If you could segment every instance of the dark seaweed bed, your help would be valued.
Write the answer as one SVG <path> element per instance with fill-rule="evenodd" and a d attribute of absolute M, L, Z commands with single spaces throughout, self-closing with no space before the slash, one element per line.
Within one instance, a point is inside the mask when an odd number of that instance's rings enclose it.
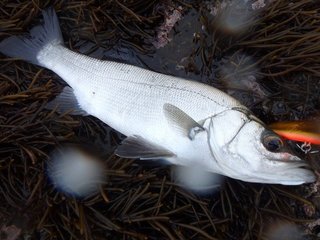
<path fill-rule="evenodd" d="M 220 191 L 203 195 L 198 195 L 176 186 L 171 180 L 170 167 L 159 164 L 120 159 L 112 154 L 114 147 L 119 143 L 121 136 L 93 117 L 80 117 L 57 113 L 44 108 L 45 104 L 61 91 L 64 83 L 52 72 L 21 61 L 9 59 L 2 55 L 0 61 L 0 235 L 0 239 L 232 239 L 269 239 L 266 232 L 271 224 L 295 224 L 306 234 L 301 239 L 316 239 L 320 229 L 320 206 L 319 183 L 293 187 L 276 185 L 251 184 L 230 179 L 225 180 Z M 0 4 L 0 40 L 13 34 L 22 34 L 39 21 L 41 9 L 53 5 L 58 15 L 66 45 L 71 49 L 103 59 L 113 59 L 143 67 L 156 71 L 201 81 L 224 90 L 238 98 L 266 123 L 285 120 L 310 119 L 320 115 L 320 0 L 274 1 L 260 11 L 253 11 L 252 23 L 245 32 L 234 34 L 220 30 L 215 17 L 209 13 L 208 2 L 200 1 L 155 1 L 151 0 L 77 1 L 9 1 L 3 0 Z M 45 165 L 51 150 L 66 143 L 89 146 L 95 148 L 104 161 L 107 169 L 108 181 L 103 186 L 99 194 L 83 199 L 74 199 L 56 191 L 47 180 Z M 172 41 L 162 48 L 156 49 L 152 43 L 165 17 L 168 6 L 180 10 L 183 16 L 171 33 Z M 267 92 L 267 96 L 258 96 L 252 88 L 239 89 L 238 80 L 246 78 L 253 74 L 259 86 Z M 310 152 L 304 156 L 310 163 L 315 171 L 319 171 L 319 152 Z M 298 235 L 291 235 L 286 239 L 294 239 Z M 295 233 L 290 227 L 288 232 Z"/>

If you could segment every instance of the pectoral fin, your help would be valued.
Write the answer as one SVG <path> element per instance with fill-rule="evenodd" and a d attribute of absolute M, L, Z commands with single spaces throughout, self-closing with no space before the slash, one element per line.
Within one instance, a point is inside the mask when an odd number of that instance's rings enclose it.
<path fill-rule="evenodd" d="M 197 133 L 205 130 L 202 126 L 187 114 L 183 111 L 177 107 L 171 104 L 166 103 L 165 105 L 164 103 L 163 109 L 165 116 L 168 121 L 169 125 L 182 134 L 193 140 L 195 136 Z"/>
<path fill-rule="evenodd" d="M 58 113 L 63 113 L 71 110 L 73 111 L 69 113 L 74 115 L 78 115 L 87 116 L 88 115 L 85 111 L 81 109 L 75 96 L 74 93 L 73 89 L 71 87 L 67 86 L 68 87 L 64 87 L 63 91 L 54 99 L 47 104 L 46 108 L 51 110 L 56 108 Z"/>
<path fill-rule="evenodd" d="M 128 158 L 153 159 L 157 159 L 164 158 L 173 157 L 176 155 L 175 154 L 159 145 L 150 142 L 139 136 L 131 136 L 122 141 L 122 142 L 120 146 L 116 149 L 115 154 L 121 157 Z"/>

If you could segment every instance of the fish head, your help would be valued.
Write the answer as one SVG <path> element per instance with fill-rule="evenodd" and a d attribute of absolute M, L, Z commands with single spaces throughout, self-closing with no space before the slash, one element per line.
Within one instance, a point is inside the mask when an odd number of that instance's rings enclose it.
<path fill-rule="evenodd" d="M 209 128 L 209 143 L 216 165 L 218 166 L 219 172 L 233 178 L 249 182 L 291 185 L 297 185 L 316 181 L 313 171 L 309 170 L 306 162 L 297 156 L 293 154 L 286 142 L 278 135 L 274 132 L 266 128 L 262 122 L 255 118 L 248 117 L 244 114 L 240 113 L 243 120 L 239 125 L 229 122 L 227 128 L 221 131 L 219 128 Z M 224 135 L 224 142 L 219 141 L 214 133 L 220 130 Z M 218 137 L 223 135 L 218 133 Z M 226 113 L 225 120 L 228 115 Z"/>

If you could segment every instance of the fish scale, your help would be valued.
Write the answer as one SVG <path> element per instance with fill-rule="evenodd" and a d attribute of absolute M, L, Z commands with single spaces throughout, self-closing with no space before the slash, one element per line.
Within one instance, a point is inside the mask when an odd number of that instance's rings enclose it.
<path fill-rule="evenodd" d="M 47 58 L 41 60 L 44 65 L 56 73 L 61 77 L 73 88 L 83 110 L 91 114 L 96 116 L 125 135 L 142 134 L 144 129 L 162 127 L 167 126 L 167 122 L 164 117 L 162 108 L 165 103 L 170 103 L 182 109 L 193 118 L 196 120 L 201 120 L 211 115 L 213 112 L 218 113 L 230 108 L 240 106 L 238 102 L 226 94 L 214 88 L 210 88 L 206 85 L 158 73 L 124 64 L 98 60 L 73 52 L 61 46 L 51 54 L 47 54 Z M 143 125 L 135 124 L 143 121 Z M 90 107 L 95 104 L 94 108 Z"/>

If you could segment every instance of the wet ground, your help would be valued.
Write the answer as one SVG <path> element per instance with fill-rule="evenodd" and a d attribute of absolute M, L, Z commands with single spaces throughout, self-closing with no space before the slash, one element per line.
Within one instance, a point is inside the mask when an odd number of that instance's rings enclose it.
<path fill-rule="evenodd" d="M 112 155 L 113 150 L 123 137 L 93 117 L 82 117 L 50 112 L 44 108 L 45 104 L 61 91 L 64 84 L 54 73 L 23 62 L 6 58 L 2 55 L 0 61 L 0 199 L 4 199 L 0 207 L 0 239 L 198 239 L 282 239 L 288 234 L 287 239 L 318 239 L 320 230 L 319 183 L 291 187 L 275 185 L 251 184 L 226 178 L 219 190 L 205 194 L 196 194 L 177 186 L 172 181 L 169 165 L 120 159 Z M 69 1 L 54 1 L 66 44 L 72 49 L 101 59 L 111 59 L 150 69 L 155 71 L 200 81 L 222 89 L 242 102 L 266 123 L 278 121 L 318 118 L 320 113 L 320 3 L 313 1 L 235 1 L 228 8 L 225 1 L 139 1 Z M 47 179 L 45 165 L 51 150 L 66 143 L 90 146 L 103 158 L 108 171 L 108 181 L 98 194 L 84 199 L 75 199 L 55 190 Z M 3 1 L 0 5 L 0 38 L 22 33 L 40 20 L 40 9 L 53 4 L 33 2 Z M 316 145 L 306 154 L 299 150 L 300 143 L 292 142 L 293 146 L 308 160 L 315 171 L 319 171 L 319 149 Z M 258 10 L 255 2 L 266 2 Z"/>

